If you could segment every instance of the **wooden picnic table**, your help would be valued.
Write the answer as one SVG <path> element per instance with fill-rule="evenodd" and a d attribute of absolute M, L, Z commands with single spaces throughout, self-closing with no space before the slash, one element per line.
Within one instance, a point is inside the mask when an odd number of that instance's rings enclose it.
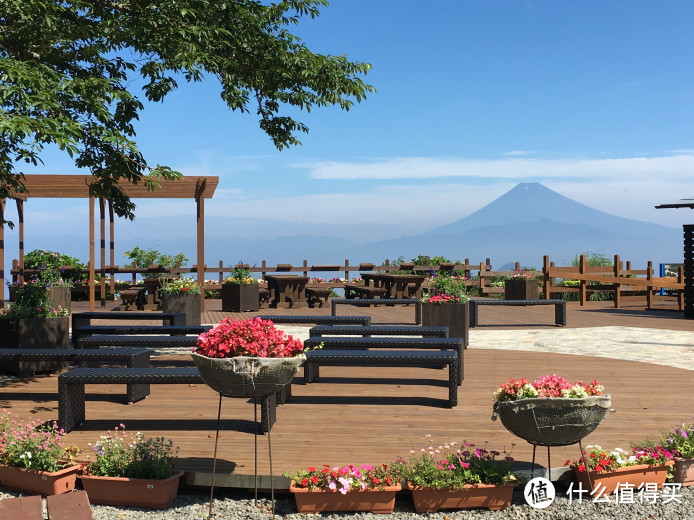
<path fill-rule="evenodd" d="M 421 287 L 425 279 L 422 275 L 388 273 L 360 273 L 365 285 L 369 286 L 372 282 L 374 287 L 381 287 L 386 289 L 386 298 L 394 298 L 399 299 L 411 297 L 416 298 L 421 298 Z"/>
<path fill-rule="evenodd" d="M 305 294 L 305 289 L 309 279 L 307 276 L 289 275 L 265 275 L 264 278 L 267 282 L 268 288 L 270 292 L 270 301 L 269 306 L 272 308 L 304 308 L 308 307 Z"/>

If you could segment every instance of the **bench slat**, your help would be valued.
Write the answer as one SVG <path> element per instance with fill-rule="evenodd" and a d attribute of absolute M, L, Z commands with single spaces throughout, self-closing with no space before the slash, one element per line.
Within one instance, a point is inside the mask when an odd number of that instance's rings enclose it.
<path fill-rule="evenodd" d="M 566 301 L 561 299 L 544 299 L 522 300 L 512 300 L 490 299 L 488 300 L 470 300 L 470 327 L 476 327 L 478 324 L 479 306 L 486 305 L 499 306 L 497 305 L 516 306 L 541 305 L 555 305 L 555 324 L 559 326 L 566 326 Z"/>
<path fill-rule="evenodd" d="M 362 298 L 335 298 L 331 300 L 331 315 L 336 316 L 337 305 L 352 305 L 356 306 L 385 305 L 415 305 L 415 324 L 421 324 L 422 306 L 421 300 L 417 298 L 380 298 L 376 299 Z"/>
<path fill-rule="evenodd" d="M 309 334 L 316 337 L 342 335 L 360 335 L 366 337 L 374 335 L 387 335 L 391 336 L 406 335 L 410 335 L 428 337 L 448 337 L 448 327 L 444 326 L 373 326 L 323 326 L 319 325 L 310 329 Z"/>
<path fill-rule="evenodd" d="M 258 315 L 262 320 L 270 320 L 276 323 L 302 323 L 325 324 L 331 325 L 338 324 L 370 325 L 371 321 L 371 316 L 345 316 L 305 315 L 289 316 L 287 315 Z"/>

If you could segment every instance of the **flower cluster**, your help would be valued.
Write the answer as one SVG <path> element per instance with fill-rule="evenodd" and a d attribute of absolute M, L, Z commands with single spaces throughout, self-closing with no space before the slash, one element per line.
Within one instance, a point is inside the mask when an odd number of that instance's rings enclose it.
<path fill-rule="evenodd" d="M 22 285 L 15 285 L 8 282 L 7 284 L 14 296 L 14 301 L 0 311 L 0 318 L 11 320 L 34 318 L 57 317 L 68 316 L 68 310 L 60 306 L 53 306 L 49 299 L 50 289 L 52 286 L 50 282 L 37 280 L 29 280 Z"/>
<path fill-rule="evenodd" d="M 669 431 L 664 434 L 661 440 L 661 444 L 668 449 L 673 451 L 675 455 L 684 458 L 694 458 L 694 423 L 687 425 L 683 423 L 680 425 L 672 427 Z"/>
<path fill-rule="evenodd" d="M 529 271 L 527 270 L 518 270 L 520 271 L 515 271 L 511 274 L 510 278 L 513 279 L 521 279 L 528 280 L 535 279 L 537 275 L 537 272 L 533 270 Z"/>
<path fill-rule="evenodd" d="M 356 491 L 368 489 L 381 489 L 387 486 L 392 486 L 397 483 L 397 479 L 386 464 L 380 466 L 364 465 L 349 465 L 341 467 L 331 467 L 326 465 L 321 468 L 311 467 L 293 474 L 286 472 L 284 476 L 291 478 L 295 486 L 302 488 L 337 491 L 344 494 L 350 491 Z"/>
<path fill-rule="evenodd" d="M 64 433 L 55 422 L 51 425 L 45 425 L 40 421 L 32 419 L 21 420 L 18 416 L 13 416 L 4 408 L 0 417 L 0 463 L 17 467 L 40 471 L 55 472 L 73 463 L 72 458 L 79 452 L 78 448 L 72 447 L 68 449 L 63 448 L 61 440 Z"/>
<path fill-rule="evenodd" d="M 144 439 L 144 434 L 140 432 L 133 434 L 125 433 L 125 425 L 121 424 L 112 431 L 108 431 L 92 447 L 95 456 L 95 460 L 88 462 L 85 469 L 89 475 L 99 476 L 153 479 L 164 479 L 171 476 L 174 463 L 179 449 L 173 446 L 173 441 L 160 437 Z"/>
<path fill-rule="evenodd" d="M 330 279 L 329 278 L 329 283 L 343 283 L 347 281 L 345 278 L 335 277 Z M 360 282 L 360 279 L 356 279 L 359 280 Z M 357 280 L 352 280 L 355 281 Z"/>
<path fill-rule="evenodd" d="M 229 318 L 225 318 L 215 327 L 199 335 L 197 342 L 197 346 L 193 348 L 193 352 L 209 357 L 224 358 L 239 356 L 268 357 L 292 357 L 300 354 L 304 351 L 303 343 L 282 331 L 275 328 L 273 322 L 256 317 L 248 320 L 239 320 L 233 321 Z"/>
<path fill-rule="evenodd" d="M 200 294 L 201 290 L 200 286 L 194 278 L 190 277 L 180 277 L 172 280 L 162 282 L 160 292 L 164 294 Z"/>
<path fill-rule="evenodd" d="M 398 477 L 408 481 L 413 485 L 441 489 L 460 489 L 469 484 L 502 484 L 515 481 L 517 477 L 510 471 L 510 463 L 513 459 L 508 452 L 501 453 L 496 451 L 478 447 L 473 443 L 464 442 L 461 444 L 453 442 L 437 446 L 428 446 L 417 451 L 411 449 L 409 459 L 398 459 L 391 466 Z M 427 435 L 427 442 L 431 437 Z"/>
<path fill-rule="evenodd" d="M 494 392 L 493 396 L 496 401 L 507 401 L 528 398 L 550 398 L 554 397 L 571 398 L 582 398 L 590 396 L 598 396 L 603 395 L 604 387 L 596 380 L 589 383 L 585 383 L 581 380 L 573 384 L 568 382 L 562 377 L 553 374 L 546 376 L 542 376 L 532 383 L 525 378 L 515 380 L 511 377 L 508 382 L 502 385 Z"/>
<path fill-rule="evenodd" d="M 422 297 L 422 303 L 436 303 L 440 304 L 451 303 L 463 303 L 469 301 L 467 294 L 467 287 L 464 277 L 454 276 L 448 273 L 440 273 L 437 275 L 433 275 L 429 279 L 429 289 Z"/>
<path fill-rule="evenodd" d="M 607 452 L 597 445 L 587 446 L 588 451 L 584 451 L 582 457 L 575 461 L 567 460 L 564 465 L 573 468 L 579 472 L 589 472 L 594 471 L 598 473 L 612 472 L 621 467 L 644 464 L 651 465 L 662 465 L 673 459 L 674 454 L 662 446 L 651 443 L 645 443 L 640 445 L 636 445 L 631 449 L 632 453 L 628 454 L 625 450 L 618 448 L 611 452 Z"/>
<path fill-rule="evenodd" d="M 310 279 L 309 277 L 308 283 L 311 284 L 325 283 L 325 281 L 323 278 L 317 277 L 311 277 Z"/>
<path fill-rule="evenodd" d="M 450 303 L 461 303 L 461 298 L 455 295 L 437 294 L 438 295 L 430 296 L 426 301 L 429 303 L 435 304 Z"/>
<path fill-rule="evenodd" d="M 231 272 L 231 276 L 224 279 L 223 284 L 252 284 L 259 283 L 259 279 L 252 277 L 250 268 L 242 264 L 238 264 L 237 266 L 233 268 Z"/>

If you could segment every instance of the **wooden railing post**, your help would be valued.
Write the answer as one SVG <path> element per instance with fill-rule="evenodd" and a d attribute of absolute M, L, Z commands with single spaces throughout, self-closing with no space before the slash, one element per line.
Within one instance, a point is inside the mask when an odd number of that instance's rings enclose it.
<path fill-rule="evenodd" d="M 543 268 L 542 266 L 543 274 L 543 294 L 545 299 L 551 299 L 550 292 L 550 284 L 553 285 L 553 279 L 550 278 L 549 269 L 549 256 L 544 254 L 543 259 Z"/>
<path fill-rule="evenodd" d="M 615 283 L 614 286 L 614 304 L 615 308 L 621 308 L 621 283 Z M 614 274 L 615 278 L 620 278 L 624 275 L 621 272 L 621 262 L 619 254 L 614 254 Z"/>
<path fill-rule="evenodd" d="M 349 281 L 350 276 L 350 272 L 348 268 L 349 266 L 349 260 L 347 259 L 345 259 L 344 263 L 345 269 L 344 274 L 345 272 L 345 277 L 344 277 L 346 281 Z"/>
<path fill-rule="evenodd" d="M 586 280 L 582 277 L 580 277 L 579 284 L 579 294 L 580 306 L 585 306 L 587 299 L 587 284 Z M 579 258 L 579 274 L 586 274 L 587 270 L 587 262 L 585 254 L 581 254 Z"/>

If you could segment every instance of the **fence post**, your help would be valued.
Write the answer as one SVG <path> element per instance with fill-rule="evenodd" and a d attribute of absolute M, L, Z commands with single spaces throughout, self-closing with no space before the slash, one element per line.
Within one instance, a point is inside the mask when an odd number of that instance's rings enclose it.
<path fill-rule="evenodd" d="M 550 292 L 550 283 L 554 284 L 552 279 L 550 282 L 549 271 L 549 256 L 544 254 L 543 259 L 543 291 L 545 299 L 551 299 Z"/>
<path fill-rule="evenodd" d="M 587 287 L 586 289 L 587 282 L 582 276 L 579 281 L 579 294 L 580 306 L 585 306 L 587 298 Z M 586 274 L 587 268 L 587 262 L 585 254 L 581 254 L 579 258 L 579 274 Z"/>
<path fill-rule="evenodd" d="M 349 270 L 347 269 L 349 266 L 349 260 L 347 259 L 345 259 L 344 263 L 345 269 L 344 274 L 345 272 L 345 280 L 348 281 L 349 281 Z"/>

